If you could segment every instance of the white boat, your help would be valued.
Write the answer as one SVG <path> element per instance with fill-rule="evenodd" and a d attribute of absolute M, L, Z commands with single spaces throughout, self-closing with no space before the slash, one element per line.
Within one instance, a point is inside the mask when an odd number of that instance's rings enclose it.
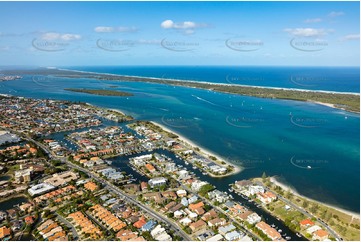
<path fill-rule="evenodd" d="M 283 231 L 280 229 L 277 231 L 280 233 Z"/>
<path fill-rule="evenodd" d="M 187 162 L 184 163 L 187 165 L 189 165 L 189 163 Z"/>
<path fill-rule="evenodd" d="M 227 190 L 229 190 L 229 192 L 233 192 L 233 189 L 231 188 Z"/>
<path fill-rule="evenodd" d="M 196 167 L 194 166 L 191 168 L 196 169 Z"/>
<path fill-rule="evenodd" d="M 275 224 L 272 224 L 271 227 L 274 228 L 275 226 Z"/>
<path fill-rule="evenodd" d="M 302 237 L 301 234 L 297 233 L 295 234 L 299 237 Z"/>
<path fill-rule="evenodd" d="M 311 166 L 307 166 L 308 170 L 309 169 L 313 168 Z"/>
<path fill-rule="evenodd" d="M 286 240 L 291 240 L 291 238 L 292 237 L 288 236 L 287 235 Z"/>

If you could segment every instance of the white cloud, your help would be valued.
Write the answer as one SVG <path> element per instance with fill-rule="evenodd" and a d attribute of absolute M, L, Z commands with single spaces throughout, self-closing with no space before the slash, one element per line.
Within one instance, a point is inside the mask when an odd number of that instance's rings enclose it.
<path fill-rule="evenodd" d="M 50 41 L 53 40 L 62 40 L 66 41 L 77 40 L 81 39 L 81 35 L 75 34 L 62 34 L 54 32 L 47 32 L 49 33 L 45 33 L 40 37 L 44 40 Z"/>
<path fill-rule="evenodd" d="M 333 32 L 333 30 L 318 29 L 310 28 L 293 28 L 295 29 L 289 28 L 287 28 L 283 30 L 295 36 L 300 37 L 317 37 L 326 35 L 331 32 Z"/>
<path fill-rule="evenodd" d="M 126 27 L 122 26 L 116 27 L 103 26 L 99 26 L 94 28 L 94 31 L 100 33 L 106 33 L 123 32 L 136 32 L 137 30 L 137 28 L 132 26 L 133 27 Z"/>
<path fill-rule="evenodd" d="M 360 34 L 350 34 L 345 36 L 344 36 L 339 40 L 344 41 L 359 40 L 360 38 Z"/>
<path fill-rule="evenodd" d="M 336 17 L 344 15 L 344 12 L 340 11 L 336 12 L 338 11 L 333 11 L 329 13 L 328 16 L 334 18 L 332 17 Z"/>
<path fill-rule="evenodd" d="M 308 23 L 315 23 L 322 22 L 322 19 L 320 18 L 315 18 L 311 19 L 307 19 L 303 22 Z"/>
<path fill-rule="evenodd" d="M 207 27 L 207 24 L 201 23 L 197 23 L 190 21 L 186 21 L 178 23 L 176 23 L 171 20 L 166 20 L 161 23 L 161 27 L 164 29 L 172 29 L 181 30 L 186 34 L 192 34 L 194 33 L 196 28 L 203 28 Z"/>

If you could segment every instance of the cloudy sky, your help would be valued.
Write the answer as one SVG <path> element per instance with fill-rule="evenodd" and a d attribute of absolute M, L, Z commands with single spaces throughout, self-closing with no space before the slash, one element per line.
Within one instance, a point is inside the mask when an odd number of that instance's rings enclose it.
<path fill-rule="evenodd" d="M 105 3 L 91 2 L 0 2 L 0 65 L 29 65 L 52 66 L 95 65 L 245 65 L 316 66 L 359 66 L 360 48 L 359 2 L 192 2 L 109 2 Z"/>

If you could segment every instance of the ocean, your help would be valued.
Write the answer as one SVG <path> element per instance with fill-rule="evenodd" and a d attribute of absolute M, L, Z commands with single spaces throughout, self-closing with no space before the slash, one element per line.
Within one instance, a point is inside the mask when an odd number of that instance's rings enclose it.
<path fill-rule="evenodd" d="M 213 152 L 235 164 L 245 168 L 241 173 L 218 180 L 225 185 L 238 180 L 261 176 L 263 172 L 271 176 L 275 176 L 282 182 L 289 185 L 303 195 L 345 209 L 359 213 L 360 195 L 360 148 L 360 115 L 311 103 L 285 100 L 266 99 L 213 92 L 209 90 L 202 90 L 158 84 L 59 78 L 39 76 L 26 76 L 20 80 L 0 83 L 0 93 L 36 98 L 47 98 L 87 102 L 99 106 L 119 109 L 133 116 L 137 119 L 154 121 L 164 125 L 188 138 L 197 144 Z M 175 79 L 187 79 L 211 82 L 234 83 L 247 85 L 280 87 L 345 92 L 359 92 L 359 68 L 323 68 L 249 67 L 152 67 L 71 67 L 76 70 L 129 75 L 159 77 Z M 96 96 L 83 93 L 76 93 L 63 90 L 65 88 L 98 88 L 124 91 L 134 93 L 133 97 L 116 97 Z"/>

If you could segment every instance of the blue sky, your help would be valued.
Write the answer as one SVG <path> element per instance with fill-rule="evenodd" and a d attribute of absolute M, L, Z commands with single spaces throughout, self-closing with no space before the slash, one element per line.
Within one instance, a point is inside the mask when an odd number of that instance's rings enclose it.
<path fill-rule="evenodd" d="M 0 65 L 30 65 L 53 66 L 92 65 L 255 65 L 330 66 L 360 66 L 360 60 L 360 23 L 359 2 L 105 2 L 0 2 Z"/>

